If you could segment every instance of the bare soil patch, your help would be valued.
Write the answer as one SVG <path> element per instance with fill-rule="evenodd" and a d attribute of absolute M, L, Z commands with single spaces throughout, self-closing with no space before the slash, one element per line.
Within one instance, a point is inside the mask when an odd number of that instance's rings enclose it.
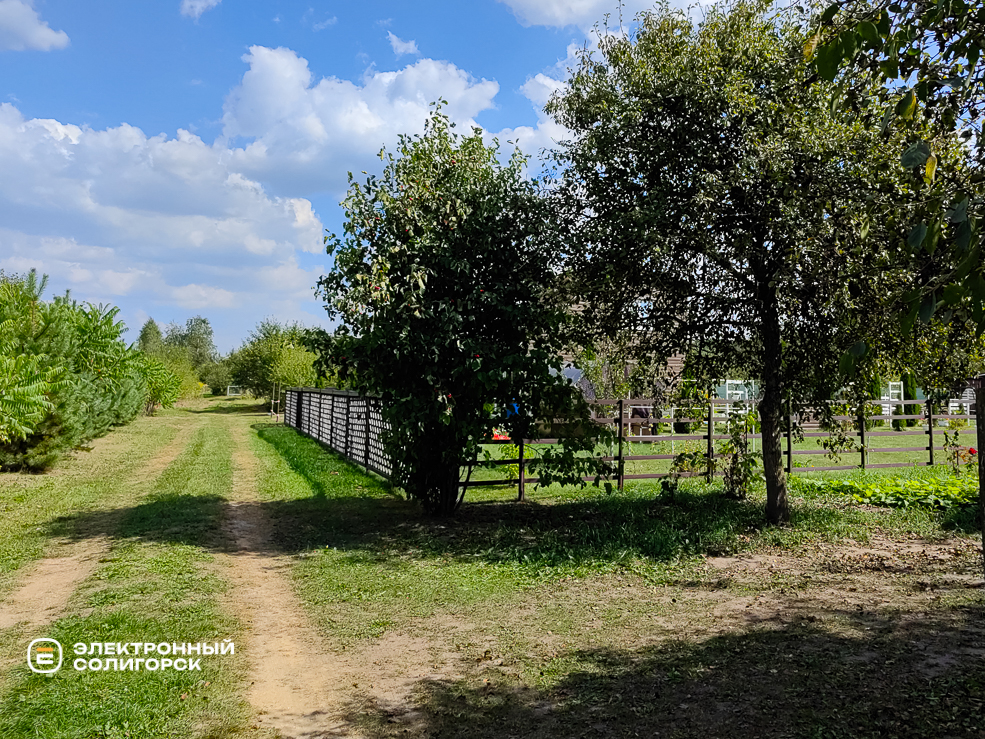
<path fill-rule="evenodd" d="M 329 650 L 295 594 L 289 577 L 293 557 L 278 552 L 272 541 L 273 523 L 256 503 L 254 458 L 248 449 L 247 431 L 239 424 L 231 430 L 235 441 L 232 501 L 227 506 L 224 530 L 233 550 L 225 556 L 225 575 L 230 583 L 230 606 L 247 627 L 244 651 L 251 665 L 248 698 L 257 713 L 257 724 L 274 730 L 285 739 L 320 739 L 324 737 L 361 736 L 364 732 L 353 722 L 353 715 L 382 712 L 405 728 L 415 726 L 417 717 L 413 694 L 421 680 L 459 679 L 465 674 L 459 667 L 461 655 L 427 636 L 414 636 L 392 631 L 350 650 L 335 652 Z"/>
<path fill-rule="evenodd" d="M 108 551 L 108 543 L 105 537 L 69 543 L 61 543 L 59 554 L 41 560 L 32 565 L 23 578 L 21 584 L 0 606 L 0 629 L 11 628 L 19 624 L 29 627 L 40 626 L 55 620 L 64 609 L 78 585 L 90 575 L 98 566 L 100 558 Z"/>

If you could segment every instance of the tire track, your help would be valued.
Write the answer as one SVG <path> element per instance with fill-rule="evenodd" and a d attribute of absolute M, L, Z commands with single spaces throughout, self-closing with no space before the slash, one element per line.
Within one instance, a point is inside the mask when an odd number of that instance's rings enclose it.
<path fill-rule="evenodd" d="M 232 500 L 227 507 L 223 529 L 234 550 L 222 558 L 230 585 L 231 608 L 246 628 L 244 651 L 250 664 L 251 681 L 247 698 L 256 711 L 259 725 L 275 730 L 284 739 L 324 739 L 328 737 L 352 736 L 341 714 L 344 695 L 340 689 L 344 676 L 342 666 L 323 646 L 323 641 L 309 620 L 291 586 L 289 577 L 290 557 L 275 553 L 270 538 L 273 523 L 260 505 L 256 493 L 256 469 L 253 455 L 248 448 L 248 432 L 240 425 L 231 430 L 235 443 Z"/>

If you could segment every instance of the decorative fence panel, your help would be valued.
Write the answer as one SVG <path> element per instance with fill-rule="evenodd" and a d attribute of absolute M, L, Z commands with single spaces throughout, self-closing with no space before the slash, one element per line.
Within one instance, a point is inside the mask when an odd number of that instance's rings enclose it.
<path fill-rule="evenodd" d="M 285 423 L 349 460 L 384 477 L 389 477 L 392 467 L 389 459 L 385 453 L 380 436 L 384 429 L 379 398 L 368 398 L 353 392 L 331 389 L 291 388 L 286 390 Z"/>
<path fill-rule="evenodd" d="M 836 455 L 859 460 L 853 464 L 799 465 L 795 460 L 803 455 L 830 456 L 820 448 L 795 448 L 794 435 L 802 435 L 805 440 L 829 437 L 830 431 L 820 429 L 820 410 L 804 406 L 788 406 L 783 448 L 787 474 L 837 470 L 924 466 L 945 463 L 962 441 L 975 434 L 974 403 L 963 409 L 953 401 L 943 406 L 949 411 L 968 410 L 962 413 L 935 413 L 930 401 L 872 399 L 865 402 L 861 413 L 831 416 L 831 420 L 842 425 L 842 438 L 852 440 L 850 447 L 839 450 Z M 755 411 L 757 400 L 699 399 L 675 407 L 654 399 L 602 399 L 591 401 L 594 422 L 615 427 L 616 441 L 609 450 L 599 450 L 601 460 L 613 463 L 611 477 L 621 489 L 626 480 L 666 478 L 672 473 L 666 469 L 627 472 L 628 463 L 666 463 L 678 459 L 682 452 L 701 454 L 704 471 L 675 471 L 678 477 L 703 476 L 710 480 L 723 472 L 716 468 L 717 443 L 730 438 L 726 426 L 730 412 L 740 409 Z M 393 467 L 380 438 L 385 429 L 380 399 L 334 389 L 291 388 L 286 391 L 285 423 L 353 462 L 384 477 L 389 477 Z M 517 459 L 501 459 L 480 463 L 489 468 L 511 467 L 518 473 L 510 478 L 470 480 L 462 486 L 516 486 L 522 500 L 526 484 L 536 483 L 536 446 L 558 443 L 556 439 L 498 439 L 487 444 L 515 444 L 518 450 Z M 885 463 L 881 454 L 919 454 L 923 459 Z M 908 420 L 918 424 L 907 430 L 884 430 L 887 423 L 905 424 Z M 901 444 L 881 447 L 877 437 L 899 437 Z M 749 432 L 745 437 L 755 445 L 763 435 Z M 886 413 L 889 405 L 903 412 Z M 647 444 L 643 454 L 632 452 Z M 949 446 L 944 432 L 952 434 Z"/>

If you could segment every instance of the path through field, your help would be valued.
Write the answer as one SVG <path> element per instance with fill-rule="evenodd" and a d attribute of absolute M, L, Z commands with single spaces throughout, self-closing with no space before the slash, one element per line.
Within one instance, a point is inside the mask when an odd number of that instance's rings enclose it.
<path fill-rule="evenodd" d="M 109 551 L 109 540 L 104 534 L 98 534 L 90 538 L 81 538 L 74 540 L 62 539 L 54 542 L 55 552 L 33 564 L 21 578 L 18 586 L 0 605 L 0 630 L 20 625 L 27 627 L 37 627 L 51 622 L 62 613 L 78 586 L 96 570 L 100 559 Z M 188 445 L 188 429 L 136 470 L 131 479 L 122 482 L 122 486 L 145 487 L 166 469 Z M 118 523 L 119 515 L 110 514 L 102 521 L 111 525 Z"/>
<path fill-rule="evenodd" d="M 345 727 L 339 718 L 340 704 L 339 684 L 343 676 L 337 661 L 325 649 L 320 636 L 308 619 L 290 585 L 290 558 L 274 551 L 271 540 L 272 523 L 258 504 L 254 458 L 248 447 L 248 430 L 239 423 L 232 430 L 235 445 L 232 491 L 225 513 L 224 532 L 234 544 L 234 552 L 223 557 L 226 576 L 232 586 L 229 597 L 233 609 L 246 626 L 246 641 L 242 646 L 252 667 L 248 698 L 258 716 L 258 723 L 273 728 L 286 738 L 308 739 L 338 735 Z"/>
<path fill-rule="evenodd" d="M 0 477 L 0 526 L 6 549 L 0 552 L 0 739 L 139 736 L 202 739 L 316 739 L 450 736 L 470 739 L 649 736 L 658 731 L 681 737 L 878 736 L 985 737 L 980 695 L 985 679 L 985 633 L 976 540 L 930 515 L 797 500 L 802 520 L 785 530 L 759 530 L 759 503 L 725 501 L 703 488 L 671 501 L 649 494 L 608 496 L 534 494 L 521 506 L 507 492 L 485 491 L 453 521 L 434 521 L 382 485 L 240 401 L 203 401 L 117 431 L 48 475 Z M 25 643 L 41 635 L 88 642 L 139 640 L 145 635 L 158 641 L 235 639 L 235 656 L 204 659 L 201 673 L 63 671 L 41 680 L 22 665 Z"/>

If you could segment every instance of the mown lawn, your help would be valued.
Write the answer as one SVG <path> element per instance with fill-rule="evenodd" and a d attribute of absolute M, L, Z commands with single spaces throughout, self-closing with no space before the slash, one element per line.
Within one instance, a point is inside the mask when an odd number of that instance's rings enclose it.
<path fill-rule="evenodd" d="M 466 666 L 464 676 L 421 679 L 416 688 L 413 720 L 381 704 L 374 711 L 354 696 L 351 719 L 369 735 L 500 736 L 905 736 L 981 736 L 980 690 L 985 680 L 985 633 L 975 621 L 985 614 L 981 589 L 973 586 L 980 568 L 973 511 L 861 506 L 847 496 L 800 488 L 793 493 L 794 519 L 788 527 L 764 527 L 762 494 L 741 502 L 721 496 L 718 488 L 692 480 L 671 496 L 649 483 L 629 483 L 623 493 L 553 488 L 528 492 L 528 502 L 515 503 L 515 490 L 477 488 L 454 521 L 430 521 L 390 489 L 283 426 L 260 426 L 256 440 L 264 499 L 278 524 L 277 541 L 296 556 L 295 587 L 336 650 L 353 650 L 391 634 L 430 639 L 434 653 L 457 652 Z M 942 648 L 950 668 L 934 671 L 923 664 Z M 926 553 L 938 543 L 944 560 Z"/>
<path fill-rule="evenodd" d="M 104 439 L 90 458 L 69 459 L 55 474 L 26 478 L 17 474 L 0 478 L 4 491 L 18 491 L 4 502 L 15 513 L 1 523 L 17 548 L 19 563 L 50 549 L 53 541 L 68 543 L 106 536 L 110 543 L 95 572 L 78 586 L 63 616 L 40 630 L 17 627 L 5 631 L 0 649 L 13 666 L 5 665 L 0 700 L 0 737 L 35 737 L 77 739 L 140 737 L 241 736 L 249 733 L 251 713 L 242 696 L 243 658 L 203 658 L 201 671 L 79 672 L 69 666 L 75 657 L 71 646 L 78 642 L 213 642 L 241 635 L 241 626 L 223 609 L 218 599 L 226 586 L 211 567 L 212 551 L 224 545 L 218 534 L 221 506 L 230 484 L 230 441 L 228 431 L 218 424 L 201 423 L 189 407 L 148 419 L 144 418 Z M 65 649 L 65 666 L 53 677 L 31 673 L 23 663 L 23 651 L 28 641 L 39 636 L 57 639 Z M 173 440 L 184 441 L 174 459 L 162 466 L 153 462 Z"/>
<path fill-rule="evenodd" d="M 671 495 L 652 482 L 630 482 L 622 493 L 564 488 L 528 489 L 528 501 L 517 504 L 514 489 L 478 488 L 453 520 L 431 520 L 393 489 L 283 426 L 269 423 L 246 402 L 215 400 L 141 420 L 44 476 L 0 475 L 1 598 L 7 597 L 36 559 L 77 543 L 105 538 L 107 549 L 92 575 L 79 583 L 62 616 L 38 633 L 21 625 L 0 632 L 0 736 L 86 739 L 128 737 L 265 737 L 245 696 L 250 682 L 249 654 L 203 660 L 201 673 L 59 673 L 54 679 L 31 674 L 22 663 L 25 644 L 37 635 L 75 641 L 217 641 L 243 638 L 244 626 L 230 609 L 225 571 L 215 562 L 230 549 L 222 528 L 224 506 L 232 496 L 235 432 L 248 427 L 260 508 L 273 528 L 273 550 L 289 564 L 283 571 L 326 644 L 321 659 L 346 661 L 347 700 L 337 708 L 348 735 L 373 737 L 762 736 L 984 736 L 985 634 L 977 528 L 972 509 L 881 508 L 814 485 L 793 488 L 794 517 L 789 527 L 764 527 L 762 493 L 737 501 L 694 479 Z M 919 478 L 950 475 L 938 469 L 906 471 Z"/>

